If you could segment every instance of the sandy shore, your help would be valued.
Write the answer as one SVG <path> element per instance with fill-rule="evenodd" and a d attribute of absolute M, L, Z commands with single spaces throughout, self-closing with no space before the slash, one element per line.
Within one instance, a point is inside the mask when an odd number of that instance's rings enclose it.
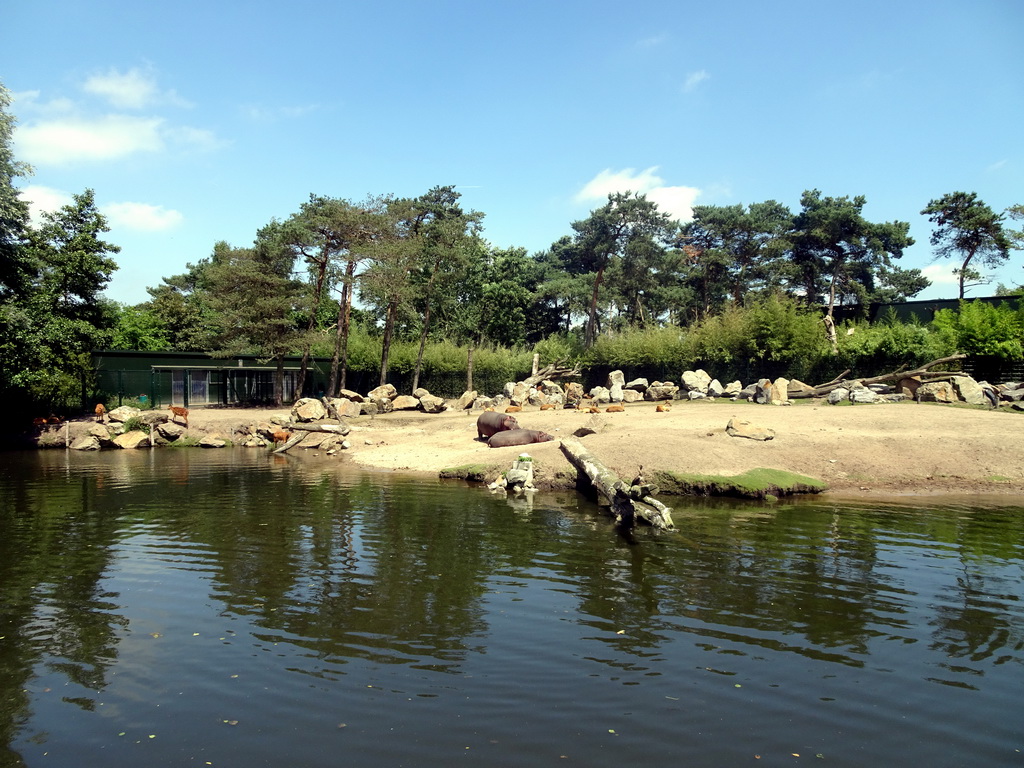
<path fill-rule="evenodd" d="M 522 451 L 531 453 L 545 481 L 567 483 L 576 473 L 560 450 L 560 440 L 584 425 L 596 431 L 582 439 L 585 446 L 624 479 L 632 478 L 639 468 L 708 475 L 735 475 L 758 467 L 785 470 L 825 481 L 834 495 L 958 494 L 1024 494 L 1024 414 L 947 405 L 914 403 L 830 406 L 822 402 L 800 401 L 785 407 L 722 401 L 674 401 L 672 411 L 658 414 L 653 403 L 629 404 L 623 413 L 584 414 L 573 410 L 544 411 L 528 408 L 516 415 L 521 427 L 549 432 L 556 440 L 524 447 L 492 448 L 476 440 L 476 412 L 399 412 L 351 420 L 350 447 L 334 460 L 376 470 L 423 473 L 436 477 L 442 470 L 470 465 L 485 465 L 495 477 Z M 219 433 L 227 437 L 239 427 L 289 413 L 286 409 L 195 409 L 190 416 L 190 434 Z M 732 417 L 772 429 L 776 438 L 765 442 L 728 436 L 724 427 Z"/>

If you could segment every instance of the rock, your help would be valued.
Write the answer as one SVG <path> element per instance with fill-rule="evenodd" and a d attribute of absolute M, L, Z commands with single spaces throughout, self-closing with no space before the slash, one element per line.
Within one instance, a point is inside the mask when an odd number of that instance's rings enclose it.
<path fill-rule="evenodd" d="M 917 398 L 923 402 L 930 402 L 953 403 L 958 402 L 959 398 L 951 383 L 947 381 L 939 381 L 921 384 L 917 391 Z"/>
<path fill-rule="evenodd" d="M 989 405 L 990 403 L 984 392 L 982 386 L 970 376 L 954 376 L 952 380 L 952 386 L 959 396 L 959 399 L 969 404 L 976 405 Z"/>
<path fill-rule="evenodd" d="M 622 393 L 624 403 L 631 403 L 643 400 L 643 393 L 635 389 L 625 388 Z"/>
<path fill-rule="evenodd" d="M 887 395 L 893 393 L 894 389 L 891 385 L 883 383 L 875 383 L 867 385 L 867 388 L 879 395 Z"/>
<path fill-rule="evenodd" d="M 430 395 L 429 391 L 422 387 L 418 387 L 417 389 L 413 391 L 412 396 L 422 401 L 422 398 Z"/>
<path fill-rule="evenodd" d="M 359 403 L 361 415 L 376 416 L 380 411 L 378 404 L 374 402 L 364 402 Z"/>
<path fill-rule="evenodd" d="M 144 447 L 149 447 L 149 434 L 140 430 L 131 430 L 120 435 L 113 440 L 114 445 L 120 448 L 127 449 L 134 449 Z"/>
<path fill-rule="evenodd" d="M 725 389 L 718 379 L 713 379 L 708 386 L 707 393 L 709 397 L 722 397 L 725 393 Z"/>
<path fill-rule="evenodd" d="M 141 412 L 140 409 L 128 406 L 122 406 L 112 410 L 107 413 L 108 420 L 112 422 L 123 423 L 130 419 L 139 417 Z"/>
<path fill-rule="evenodd" d="M 636 391 L 643 393 L 649 386 L 649 381 L 645 378 L 636 378 L 625 384 L 623 389 Z"/>
<path fill-rule="evenodd" d="M 309 422 L 322 420 L 327 417 L 327 411 L 322 402 L 313 398 L 302 398 L 295 403 L 292 409 L 291 414 L 293 419 L 298 422 Z"/>
<path fill-rule="evenodd" d="M 157 434 L 166 440 L 172 442 L 180 438 L 187 430 L 182 425 L 172 422 L 168 422 L 158 425 L 156 428 Z"/>
<path fill-rule="evenodd" d="M 407 395 L 402 395 L 393 399 L 391 402 L 393 409 L 397 411 L 408 410 L 418 410 L 420 406 L 420 401 L 415 397 Z"/>
<path fill-rule="evenodd" d="M 582 385 L 578 382 L 570 382 L 565 389 L 565 401 L 567 405 L 573 406 L 580 402 L 584 399 L 585 395 Z"/>
<path fill-rule="evenodd" d="M 610 403 L 610 393 L 608 389 L 604 387 L 597 386 L 597 387 L 592 388 L 589 394 L 590 398 L 598 403 Z"/>
<path fill-rule="evenodd" d="M 852 403 L 868 404 L 877 402 L 880 396 L 872 389 L 865 387 L 861 387 L 850 390 L 849 398 Z"/>
<path fill-rule="evenodd" d="M 494 399 L 489 397 L 484 396 L 482 397 L 478 397 L 473 403 L 472 410 L 484 410 L 493 407 Z"/>
<path fill-rule="evenodd" d="M 791 379 L 788 384 L 787 393 L 790 398 L 800 395 L 808 393 L 814 390 L 815 388 L 796 379 Z"/>
<path fill-rule="evenodd" d="M 671 382 L 662 382 L 654 381 L 644 393 L 644 400 L 651 401 L 672 400 L 680 389 Z"/>
<path fill-rule="evenodd" d="M 755 386 L 753 400 L 759 404 L 765 404 L 770 403 L 772 382 L 768 379 L 762 377 Z"/>
<path fill-rule="evenodd" d="M 355 417 L 360 415 L 363 411 L 363 407 L 364 403 L 353 401 L 347 398 L 337 398 L 334 402 L 338 419 Z"/>
<path fill-rule="evenodd" d="M 732 397 L 739 396 L 743 389 L 742 384 L 738 379 L 726 385 L 724 391 L 724 395 Z"/>
<path fill-rule="evenodd" d="M 549 396 L 556 394 L 561 395 L 564 401 L 565 390 L 556 382 L 549 380 L 545 380 L 541 383 L 540 388 L 544 394 Z"/>
<path fill-rule="evenodd" d="M 771 385 L 769 393 L 769 403 L 773 405 L 788 405 L 789 401 L 788 392 L 789 380 L 779 377 Z"/>
<path fill-rule="evenodd" d="M 684 371 L 682 374 L 682 383 L 680 389 L 684 392 L 689 392 L 696 391 L 706 395 L 711 381 L 711 376 L 701 369 L 695 371 Z"/>
<path fill-rule="evenodd" d="M 610 390 L 617 386 L 621 388 L 625 388 L 625 381 L 623 372 L 620 370 L 616 370 L 609 373 L 606 385 L 606 387 Z"/>
<path fill-rule="evenodd" d="M 565 394 L 560 391 L 558 392 L 553 392 L 545 394 L 543 404 L 549 404 L 561 408 L 565 402 Z"/>
<path fill-rule="evenodd" d="M 420 399 L 420 405 L 426 413 L 439 413 L 446 410 L 446 404 L 443 398 L 428 394 Z"/>
<path fill-rule="evenodd" d="M 199 443 L 200 447 L 207 448 L 224 448 L 228 443 L 218 435 L 207 435 Z"/>
<path fill-rule="evenodd" d="M 706 399 L 708 396 L 704 393 L 697 390 L 690 390 L 686 395 L 687 399 L 691 400 Z"/>
<path fill-rule="evenodd" d="M 360 394 L 354 391 L 347 389 L 341 389 L 338 393 L 338 397 L 348 399 L 353 402 L 360 403 L 364 401 L 364 397 Z"/>
<path fill-rule="evenodd" d="M 620 403 L 624 401 L 624 387 L 620 384 L 616 384 L 609 388 L 609 401 L 613 403 Z"/>
<path fill-rule="evenodd" d="M 742 388 L 736 395 L 741 400 L 753 401 L 757 391 L 757 384 L 755 383 Z"/>
<path fill-rule="evenodd" d="M 101 446 L 100 440 L 94 435 L 88 434 L 80 437 L 74 441 L 70 447 L 72 450 L 85 451 L 96 451 L 100 450 Z"/>
<path fill-rule="evenodd" d="M 921 379 L 918 375 L 913 377 L 904 377 L 897 382 L 896 391 L 901 393 L 913 399 L 916 399 L 917 392 L 922 383 Z"/>
<path fill-rule="evenodd" d="M 838 387 L 827 394 L 827 402 L 834 405 L 848 400 L 850 395 L 850 390 L 843 387 Z"/>
<path fill-rule="evenodd" d="M 732 437 L 739 437 L 762 441 L 774 440 L 775 434 L 774 430 L 757 425 L 755 425 L 750 422 L 732 418 L 728 423 L 726 429 L 727 434 Z"/>
<path fill-rule="evenodd" d="M 158 410 L 140 411 L 139 418 L 141 422 L 152 427 L 161 424 L 170 422 L 170 412 Z"/>
<path fill-rule="evenodd" d="M 465 391 L 458 400 L 455 405 L 455 410 L 466 410 L 470 409 L 478 398 L 478 392 L 474 390 L 472 391 Z"/>
<path fill-rule="evenodd" d="M 528 393 L 526 403 L 532 406 L 539 406 L 545 402 L 545 395 L 539 390 L 535 388 L 531 388 Z"/>
<path fill-rule="evenodd" d="M 375 405 L 378 414 L 390 413 L 393 409 L 393 401 L 388 398 L 374 398 L 369 401 L 369 403 Z M 361 404 L 365 406 L 367 403 Z"/>
<path fill-rule="evenodd" d="M 397 390 L 392 384 L 383 384 L 372 390 L 368 394 L 368 399 L 373 400 L 385 399 L 392 400 L 397 396 Z"/>

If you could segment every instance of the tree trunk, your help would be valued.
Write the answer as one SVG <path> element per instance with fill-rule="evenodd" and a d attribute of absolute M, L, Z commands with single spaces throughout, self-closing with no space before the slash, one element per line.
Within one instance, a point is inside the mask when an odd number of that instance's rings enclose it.
<path fill-rule="evenodd" d="M 880 383 L 899 378 L 918 376 L 927 373 L 929 368 L 937 365 L 964 359 L 966 354 L 958 354 L 934 360 L 909 371 L 900 369 L 871 378 L 857 379 L 862 384 Z M 822 396 L 845 384 L 847 380 L 835 379 L 829 383 L 820 385 L 805 391 L 788 393 L 790 398 L 802 398 Z"/>
<path fill-rule="evenodd" d="M 274 401 L 275 407 L 281 407 L 283 400 L 284 364 L 284 355 L 278 355 L 276 359 L 276 365 L 274 381 Z"/>
<path fill-rule="evenodd" d="M 387 383 L 390 348 L 396 320 L 398 304 L 398 299 L 392 299 L 389 304 L 386 319 L 382 340 L 382 355 L 379 386 Z"/>
<path fill-rule="evenodd" d="M 429 325 L 430 317 L 430 302 L 428 297 L 426 305 L 423 322 L 423 328 L 421 334 L 419 348 L 412 383 L 412 391 L 415 391 L 419 386 L 419 380 Z"/>
<path fill-rule="evenodd" d="M 634 498 L 631 494 L 632 489 L 603 464 L 576 439 L 569 438 L 561 440 L 561 447 L 568 459 L 577 469 L 588 477 L 594 487 L 608 502 L 616 519 L 620 524 L 631 527 L 638 516 L 643 520 L 655 527 L 669 529 L 674 527 L 671 516 L 671 510 L 648 495 L 643 495 L 639 498 Z"/>
<path fill-rule="evenodd" d="M 584 342 L 584 348 L 588 349 L 592 347 L 596 340 L 597 310 L 597 304 L 600 285 L 603 279 L 604 265 L 598 271 L 595 277 L 592 294 Z"/>
<path fill-rule="evenodd" d="M 471 344 L 468 349 L 467 366 L 467 376 L 466 391 L 469 392 L 473 390 L 473 356 L 474 348 Z"/>

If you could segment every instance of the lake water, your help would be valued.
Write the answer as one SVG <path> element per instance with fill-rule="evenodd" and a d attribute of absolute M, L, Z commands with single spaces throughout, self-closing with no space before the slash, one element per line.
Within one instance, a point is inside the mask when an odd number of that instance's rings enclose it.
<path fill-rule="evenodd" d="M 587 766 L 879 765 L 986 766 L 1024 765 L 1024 507 L 931 503 L 839 505 L 818 499 L 772 505 L 703 503 L 671 498 L 677 532 L 640 529 L 628 540 L 591 504 L 573 493 L 542 493 L 514 503 L 479 488 L 337 469 L 338 465 L 238 450 L 164 449 L 85 454 L 62 451 L 0 454 L 0 766 Z"/>

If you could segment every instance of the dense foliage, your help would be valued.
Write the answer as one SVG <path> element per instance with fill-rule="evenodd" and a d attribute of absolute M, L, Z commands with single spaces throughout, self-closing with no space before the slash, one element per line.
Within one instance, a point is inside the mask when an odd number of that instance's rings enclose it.
<path fill-rule="evenodd" d="M 529 373 L 535 352 L 543 362 L 576 362 L 595 375 L 614 368 L 654 378 L 677 379 L 686 368 L 703 368 L 721 379 L 787 376 L 820 383 L 849 368 L 854 375 L 870 375 L 961 351 L 1015 361 L 1024 356 L 1022 309 L 964 303 L 959 310 L 939 313 L 934 322 L 838 322 L 841 308 L 904 301 L 929 285 L 920 271 L 895 264 L 912 240 L 907 222 L 871 222 L 864 218 L 865 197 L 827 197 L 817 190 L 805 191 L 796 213 L 774 200 L 746 205 L 695 206 L 690 222 L 674 222 L 641 193 L 615 193 L 542 253 L 493 246 L 482 237 L 483 213 L 465 209 L 454 186 L 437 186 L 416 198 L 371 197 L 358 201 L 313 194 L 290 215 L 267 223 L 244 248 L 218 241 L 208 254 L 150 289 L 148 302 L 123 307 L 103 299 L 119 248 L 103 239 L 108 228 L 90 189 L 34 225 L 13 181 L 31 171 L 13 158 L 8 94 L 0 88 L 0 393 L 28 414 L 75 410 L 90 376 L 89 352 L 97 348 L 204 351 L 217 355 L 253 354 L 281 370 L 286 356 L 300 356 L 303 370 L 328 358 L 330 394 L 355 383 L 369 387 L 393 378 L 411 389 L 423 380 L 445 392 L 461 391 L 471 370 L 478 389 L 491 390 Z M 938 227 L 930 238 L 940 256 L 957 256 L 961 280 L 980 278 L 978 268 L 998 264 L 1024 240 L 974 195 L 956 192 L 931 201 L 924 211 Z M 1014 205 L 1004 216 L 1024 219 L 1024 207 Z"/>

